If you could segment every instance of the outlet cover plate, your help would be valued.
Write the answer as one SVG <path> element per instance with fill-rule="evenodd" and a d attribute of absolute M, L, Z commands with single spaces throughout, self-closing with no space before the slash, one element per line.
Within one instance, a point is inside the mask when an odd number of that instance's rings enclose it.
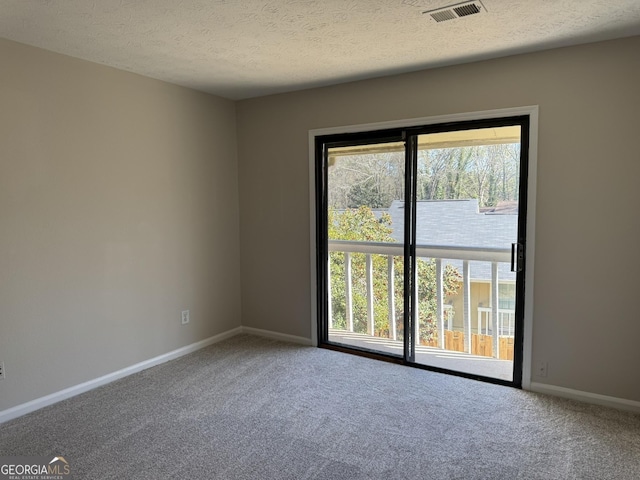
<path fill-rule="evenodd" d="M 540 377 L 547 377 L 548 363 L 546 362 L 539 362 L 538 364 L 537 375 Z"/>

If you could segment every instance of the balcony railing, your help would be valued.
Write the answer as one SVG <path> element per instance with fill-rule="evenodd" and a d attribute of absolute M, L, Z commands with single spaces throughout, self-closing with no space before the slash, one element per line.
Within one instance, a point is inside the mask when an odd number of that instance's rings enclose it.
<path fill-rule="evenodd" d="M 438 341 L 440 348 L 445 348 L 445 329 L 452 329 L 451 316 L 447 312 L 451 307 L 444 303 L 444 267 L 447 260 L 462 261 L 462 284 L 464 351 L 471 354 L 472 324 L 471 285 L 470 262 L 491 262 L 490 305 L 499 305 L 498 287 L 499 283 L 498 267 L 500 263 L 509 264 L 511 257 L 511 250 L 506 248 L 461 247 L 430 245 L 416 245 L 416 257 L 433 259 L 436 267 L 436 290 Z M 345 310 L 346 331 L 354 332 L 352 262 L 351 255 L 355 253 L 365 254 L 366 263 L 366 278 L 367 334 L 375 337 L 373 279 L 373 255 L 387 256 L 387 282 L 389 334 L 390 340 L 397 340 L 398 335 L 395 318 L 394 257 L 404 257 L 404 244 L 393 243 L 329 240 L 328 245 L 329 252 L 344 252 Z M 514 321 L 513 311 L 479 306 L 476 332 L 482 334 L 491 334 L 493 356 L 499 358 L 499 335 L 513 335 Z M 332 314 L 331 295 L 329 295 L 328 321 L 330 329 L 334 328 Z M 331 292 L 331 260 L 328 269 L 328 291 Z M 416 320 L 414 338 L 419 338 L 419 324 Z M 418 299 L 414 299 L 414 310 L 417 318 Z"/>
<path fill-rule="evenodd" d="M 515 330 L 515 310 L 509 309 L 498 309 L 498 336 L 514 336 Z M 491 322 L 492 308 L 488 307 L 477 307 L 478 315 L 478 322 L 477 327 L 478 333 L 486 335 L 492 335 Z"/>

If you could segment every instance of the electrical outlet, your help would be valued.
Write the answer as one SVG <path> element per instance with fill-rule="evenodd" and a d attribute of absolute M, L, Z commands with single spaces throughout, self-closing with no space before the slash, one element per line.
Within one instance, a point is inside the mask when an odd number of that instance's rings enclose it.
<path fill-rule="evenodd" d="M 5 377 L 5 371 L 4 362 L 0 362 L 0 380 L 4 379 Z"/>
<path fill-rule="evenodd" d="M 547 377 L 548 362 L 539 362 L 537 368 L 537 376 L 542 377 Z"/>
<path fill-rule="evenodd" d="M 182 325 L 188 324 L 190 320 L 190 315 L 189 310 L 185 310 L 181 312 L 181 321 Z"/>

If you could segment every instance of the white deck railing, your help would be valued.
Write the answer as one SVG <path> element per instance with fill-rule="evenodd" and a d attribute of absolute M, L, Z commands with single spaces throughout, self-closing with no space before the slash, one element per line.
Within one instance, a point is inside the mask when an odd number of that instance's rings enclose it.
<path fill-rule="evenodd" d="M 445 336 L 445 327 L 450 328 L 445 313 L 447 306 L 444 302 L 444 270 L 443 259 L 462 261 L 463 326 L 465 346 L 465 352 L 471 353 L 471 335 L 472 331 L 471 312 L 471 292 L 470 261 L 491 262 L 491 305 L 498 305 L 498 264 L 511 262 L 511 250 L 506 248 L 458 247 L 431 245 L 416 245 L 416 257 L 434 259 L 436 267 L 436 293 L 439 348 L 444 348 Z M 361 253 L 366 255 L 367 327 L 367 335 L 375 336 L 374 323 L 373 266 L 372 255 L 387 255 L 389 336 L 393 341 L 397 339 L 395 316 L 394 267 L 393 257 L 404 255 L 404 245 L 396 243 L 371 242 L 336 240 L 329 240 L 328 245 L 329 252 L 341 252 L 345 254 L 345 292 L 346 328 L 350 333 L 354 330 L 353 313 L 351 253 Z M 478 307 L 478 326 L 482 319 L 485 323 L 485 331 L 492 331 L 493 355 L 498 358 L 499 341 L 496 333 L 506 331 L 503 327 L 504 323 L 500 320 L 507 311 L 485 307 L 483 311 Z M 331 297 L 329 294 L 329 328 L 333 328 Z M 331 292 L 331 263 L 329 260 L 328 271 L 328 291 Z M 415 338 L 419 338 L 419 322 L 415 322 Z M 417 316 L 417 299 L 415 299 L 414 309 Z"/>
<path fill-rule="evenodd" d="M 514 336 L 515 330 L 515 310 L 509 309 L 498 309 L 498 336 Z M 488 335 L 492 334 L 491 324 L 490 323 L 492 312 L 492 307 L 478 307 L 477 311 L 478 311 L 477 325 L 478 333 Z"/>

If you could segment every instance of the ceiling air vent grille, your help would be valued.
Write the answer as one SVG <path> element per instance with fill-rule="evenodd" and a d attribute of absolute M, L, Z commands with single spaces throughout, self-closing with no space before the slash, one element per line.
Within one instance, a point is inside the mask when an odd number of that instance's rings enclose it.
<path fill-rule="evenodd" d="M 460 3 L 437 9 L 423 12 L 423 14 L 429 14 L 432 19 L 438 23 L 459 18 L 486 12 L 486 9 L 480 0 Z"/>
<path fill-rule="evenodd" d="M 448 10 L 444 10 L 436 12 L 431 13 L 432 18 L 437 22 L 440 22 L 457 18 L 456 14 L 451 10 L 447 9 Z"/>
<path fill-rule="evenodd" d="M 453 8 L 454 12 L 460 17 L 471 15 L 475 14 L 480 13 L 481 9 L 474 3 L 470 3 L 472 4 L 465 5 L 458 7 Z"/>

